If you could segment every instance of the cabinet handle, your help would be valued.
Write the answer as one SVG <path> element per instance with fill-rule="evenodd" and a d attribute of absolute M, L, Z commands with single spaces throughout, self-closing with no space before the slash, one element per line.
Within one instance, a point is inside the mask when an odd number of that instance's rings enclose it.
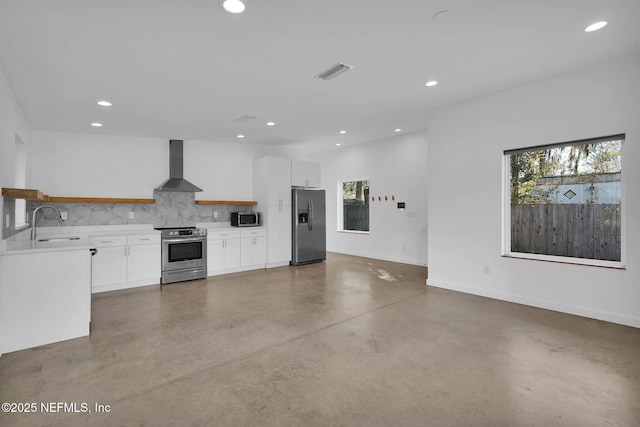
<path fill-rule="evenodd" d="M 113 241 L 102 241 L 99 243 L 113 243 Z"/>
<path fill-rule="evenodd" d="M 147 238 L 143 238 L 138 240 L 142 241 L 148 241 L 151 239 Z"/>

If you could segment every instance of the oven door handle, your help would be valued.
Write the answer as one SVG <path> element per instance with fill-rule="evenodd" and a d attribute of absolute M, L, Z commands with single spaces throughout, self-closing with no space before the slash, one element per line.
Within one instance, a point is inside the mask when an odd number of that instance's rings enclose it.
<path fill-rule="evenodd" d="M 164 243 L 182 243 L 191 242 L 206 241 L 206 238 L 202 237 L 195 237 L 191 238 L 184 238 L 166 239 L 162 239 L 163 244 Z"/>

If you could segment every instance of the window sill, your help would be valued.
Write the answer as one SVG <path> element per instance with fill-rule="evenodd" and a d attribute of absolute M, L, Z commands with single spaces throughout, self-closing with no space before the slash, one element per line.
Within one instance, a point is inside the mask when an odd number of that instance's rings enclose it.
<path fill-rule="evenodd" d="M 369 235 L 370 233 L 369 231 L 365 231 L 349 230 L 336 230 L 340 233 L 352 234 Z"/>
<path fill-rule="evenodd" d="M 622 262 L 598 260 L 590 259 L 555 256 L 523 253 L 508 253 L 502 255 L 502 258 L 507 258 L 529 260 L 556 263 L 562 264 L 579 265 L 622 270 L 626 270 L 626 266 Z"/>

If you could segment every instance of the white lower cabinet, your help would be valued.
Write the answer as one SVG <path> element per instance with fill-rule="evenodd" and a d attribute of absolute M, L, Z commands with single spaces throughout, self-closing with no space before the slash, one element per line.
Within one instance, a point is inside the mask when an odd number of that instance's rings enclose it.
<path fill-rule="evenodd" d="M 265 229 L 261 227 L 249 227 L 245 228 L 237 228 L 221 230 L 212 229 L 208 229 L 207 246 L 207 272 L 208 276 L 212 276 L 256 269 L 265 268 L 266 264 L 266 257 L 267 233 Z"/>
<path fill-rule="evenodd" d="M 207 269 L 208 275 L 212 275 L 221 274 L 232 271 L 241 266 L 240 234 L 240 230 L 231 230 L 229 231 L 209 231 L 207 239 Z"/>
<path fill-rule="evenodd" d="M 132 245 L 128 246 L 127 271 L 127 278 L 129 282 L 133 282 L 147 280 L 159 280 L 161 273 L 161 248 L 160 244 L 154 245 L 147 244 L 145 245 Z"/>
<path fill-rule="evenodd" d="M 259 266 L 264 268 L 266 264 L 266 250 L 267 246 L 266 239 L 266 230 L 261 230 L 247 229 L 241 231 L 241 264 L 243 267 L 250 266 Z"/>
<path fill-rule="evenodd" d="M 127 271 L 126 246 L 104 247 L 97 246 L 97 252 L 92 258 L 92 292 L 97 292 L 101 288 L 117 284 L 125 283 L 127 280 Z"/>
<path fill-rule="evenodd" d="M 92 292 L 94 293 L 160 283 L 161 271 L 161 243 L 159 234 L 146 235 L 105 237 L 95 237 L 91 239 L 93 244 L 98 252 L 92 258 Z"/>

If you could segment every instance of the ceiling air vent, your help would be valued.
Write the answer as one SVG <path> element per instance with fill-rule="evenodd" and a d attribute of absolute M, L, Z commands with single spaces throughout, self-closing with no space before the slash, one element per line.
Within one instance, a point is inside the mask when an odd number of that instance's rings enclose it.
<path fill-rule="evenodd" d="M 316 78 L 324 80 L 329 80 L 353 68 L 353 66 L 342 63 L 338 63 L 327 70 L 315 76 Z"/>
<path fill-rule="evenodd" d="M 257 118 L 256 116 L 246 115 L 244 115 L 234 120 L 236 122 L 243 123 L 251 121 Z"/>

